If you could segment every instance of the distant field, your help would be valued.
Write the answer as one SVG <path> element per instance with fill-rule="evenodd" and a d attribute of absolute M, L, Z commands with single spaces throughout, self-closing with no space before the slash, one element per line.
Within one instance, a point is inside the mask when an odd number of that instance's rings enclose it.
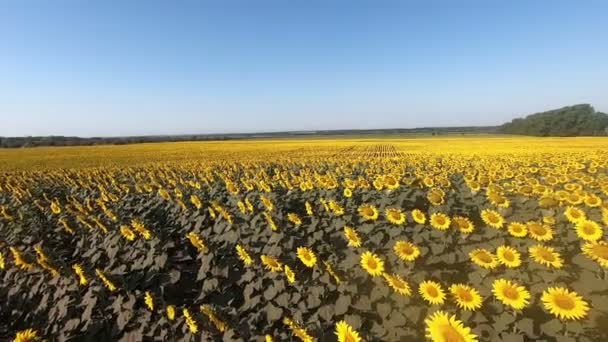
<path fill-rule="evenodd" d="M 115 341 L 181 340 L 188 341 L 348 341 L 553 341 L 607 341 L 608 303 L 608 138 L 531 138 L 496 136 L 423 136 L 412 138 L 377 137 L 162 143 L 114 146 L 0 149 L 0 341 L 34 335 L 50 340 Z"/>

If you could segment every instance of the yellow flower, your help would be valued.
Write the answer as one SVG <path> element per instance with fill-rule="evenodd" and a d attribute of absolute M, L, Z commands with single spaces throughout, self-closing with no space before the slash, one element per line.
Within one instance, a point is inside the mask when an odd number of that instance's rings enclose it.
<path fill-rule="evenodd" d="M 385 175 L 383 178 L 383 185 L 389 190 L 396 190 L 400 186 L 397 178 L 391 175 Z"/>
<path fill-rule="evenodd" d="M 586 218 L 585 212 L 580 209 L 577 208 L 572 206 L 568 206 L 564 212 L 564 216 L 566 216 L 567 220 L 571 222 L 571 223 L 575 223 Z"/>
<path fill-rule="evenodd" d="M 249 266 L 253 264 L 253 260 L 252 258 L 247 251 L 243 245 L 237 244 L 236 249 L 238 257 L 246 266 Z"/>
<path fill-rule="evenodd" d="M 127 226 L 125 225 L 121 225 L 120 228 L 120 232 L 123 237 L 127 240 L 130 241 L 134 241 L 136 237 L 135 233 Z"/>
<path fill-rule="evenodd" d="M 492 291 L 495 297 L 505 305 L 512 307 L 513 309 L 520 310 L 529 304 L 530 294 L 526 289 L 515 282 L 509 280 L 503 279 L 496 279 L 493 283 Z"/>
<path fill-rule="evenodd" d="M 287 278 L 289 283 L 294 283 L 296 279 L 295 278 L 295 274 L 291 268 L 287 265 L 284 265 L 284 272 Z"/>
<path fill-rule="evenodd" d="M 394 244 L 393 250 L 395 253 L 401 260 L 409 262 L 413 261 L 420 255 L 420 251 L 418 247 L 411 243 L 403 240 L 399 240 Z"/>
<path fill-rule="evenodd" d="M 586 317 L 589 307 L 586 301 L 574 291 L 569 291 L 568 289 L 560 287 L 550 287 L 542 293 L 541 300 L 546 310 L 558 318 L 564 320 L 577 320 Z"/>
<path fill-rule="evenodd" d="M 597 242 L 589 242 L 585 243 L 582 247 L 583 254 L 599 263 L 603 268 L 608 268 L 608 244 L 604 241 Z"/>
<path fill-rule="evenodd" d="M 186 325 L 188 326 L 189 330 L 192 334 L 196 334 L 198 331 L 198 326 L 195 320 L 188 310 L 189 309 L 183 308 L 182 313 L 185 319 Z"/>
<path fill-rule="evenodd" d="M 391 288 L 398 293 L 405 296 L 410 296 L 411 294 L 411 289 L 408 283 L 402 278 L 399 275 L 395 274 L 391 275 L 387 274 L 383 275 L 386 281 Z"/>
<path fill-rule="evenodd" d="M 282 270 L 282 264 L 275 258 L 271 256 L 265 255 L 261 255 L 260 259 L 261 259 L 262 263 L 266 268 L 267 269 L 274 272 L 281 272 Z"/>
<path fill-rule="evenodd" d="M 302 221 L 299 216 L 295 213 L 288 213 L 288 220 L 296 226 L 300 226 L 302 223 Z"/>
<path fill-rule="evenodd" d="M 450 226 L 451 221 L 449 217 L 446 215 L 442 213 L 434 213 L 431 215 L 430 222 L 431 226 L 439 230 L 447 230 Z"/>
<path fill-rule="evenodd" d="M 340 204 L 333 200 L 331 201 L 329 201 L 327 205 L 328 205 L 329 209 L 337 216 L 340 216 L 344 214 L 344 209 Z"/>
<path fill-rule="evenodd" d="M 166 309 L 166 311 L 167 317 L 169 321 L 173 321 L 175 318 L 176 310 L 175 312 L 175 307 L 172 305 L 168 305 Z"/>
<path fill-rule="evenodd" d="M 362 254 L 361 259 L 361 264 L 362 268 L 366 270 L 371 276 L 378 276 L 383 274 L 384 270 L 384 262 L 376 255 L 369 251 L 367 251 Z"/>
<path fill-rule="evenodd" d="M 474 263 L 479 266 L 488 269 L 495 269 L 498 265 L 498 261 L 496 257 L 490 252 L 484 249 L 475 249 L 469 253 L 469 256 Z"/>
<path fill-rule="evenodd" d="M 314 212 L 313 211 L 312 205 L 307 201 L 305 203 L 305 207 L 307 215 L 309 216 L 313 216 Z"/>
<path fill-rule="evenodd" d="M 575 225 L 577 235 L 580 238 L 587 241 L 596 241 L 603 237 L 603 231 L 599 224 L 593 221 L 585 219 L 580 219 L 582 220 L 577 221 Z"/>
<path fill-rule="evenodd" d="M 385 216 L 387 220 L 391 223 L 396 225 L 400 225 L 404 223 L 406 221 L 406 217 L 404 213 L 399 209 L 395 208 L 388 208 L 386 209 L 385 210 Z"/>
<path fill-rule="evenodd" d="M 362 242 L 358 234 L 355 229 L 351 228 L 352 227 L 345 226 L 344 229 L 344 234 L 348 242 L 348 246 L 353 247 L 360 247 Z"/>
<path fill-rule="evenodd" d="M 499 262 L 504 265 L 510 268 L 515 268 L 521 266 L 521 256 L 519 252 L 515 249 L 509 246 L 502 245 L 498 247 L 496 253 Z"/>
<path fill-rule="evenodd" d="M 484 223 L 485 223 L 489 226 L 499 229 L 503 227 L 505 221 L 501 214 L 496 211 L 489 209 L 484 209 L 481 213 L 481 217 Z"/>
<path fill-rule="evenodd" d="M 306 329 L 289 318 L 288 319 L 287 317 L 283 319 L 283 323 L 289 327 L 293 334 L 295 336 L 303 342 L 314 342 L 314 338 L 310 335 L 309 334 Z"/>
<path fill-rule="evenodd" d="M 378 217 L 378 211 L 376 207 L 370 204 L 366 204 L 359 207 L 358 210 L 359 215 L 365 220 L 370 221 L 375 221 Z"/>
<path fill-rule="evenodd" d="M 525 237 L 528 233 L 528 231 L 526 225 L 522 223 L 518 222 L 511 222 L 508 226 L 507 231 L 508 229 L 509 234 L 510 234 L 515 237 Z"/>
<path fill-rule="evenodd" d="M 74 264 L 72 267 L 76 274 L 79 278 L 79 284 L 82 286 L 86 286 L 88 283 L 88 279 L 87 279 L 83 269 L 82 270 L 82 266 L 78 264 Z"/>
<path fill-rule="evenodd" d="M 465 234 L 469 234 L 473 232 L 474 230 L 474 226 L 472 222 L 471 222 L 469 218 L 461 216 L 456 216 L 452 218 L 452 223 L 461 233 Z"/>
<path fill-rule="evenodd" d="M 100 269 L 96 269 L 96 273 L 97 275 L 102 281 L 108 290 L 112 292 L 116 291 L 117 289 L 116 285 L 114 285 Z"/>
<path fill-rule="evenodd" d="M 426 337 L 435 342 L 477 342 L 477 336 L 472 332 L 471 328 L 464 326 L 464 324 L 453 315 L 452 316 L 442 311 L 437 311 L 425 319 L 426 331 Z"/>
<path fill-rule="evenodd" d="M 420 210 L 419 209 L 415 209 L 413 210 L 412 210 L 411 214 L 414 221 L 419 224 L 424 224 L 426 221 L 426 217 L 424 213 Z"/>
<path fill-rule="evenodd" d="M 352 190 L 348 188 L 345 188 L 343 191 L 343 193 L 344 197 L 348 198 L 352 197 Z"/>
<path fill-rule="evenodd" d="M 191 232 L 186 235 L 186 236 L 192 245 L 193 246 L 201 253 L 205 253 L 207 250 L 206 244 L 204 242 L 196 233 L 192 232 Z"/>
<path fill-rule="evenodd" d="M 310 268 L 314 267 L 317 261 L 317 258 L 315 254 L 311 249 L 304 247 L 298 247 L 297 250 L 297 256 L 304 265 Z"/>
<path fill-rule="evenodd" d="M 198 209 L 200 209 L 202 206 L 202 204 L 200 200 L 197 196 L 193 194 L 193 195 L 190 196 L 190 202 Z"/>
<path fill-rule="evenodd" d="M 433 205 L 437 206 L 443 204 L 445 200 L 444 199 L 444 193 L 441 189 L 437 188 L 434 188 L 429 191 L 427 195 L 427 200 Z"/>
<path fill-rule="evenodd" d="M 527 223 L 527 227 L 529 236 L 534 239 L 538 241 L 548 241 L 553 239 L 553 231 L 551 227 L 547 225 L 544 225 L 538 222 L 532 221 Z"/>
<path fill-rule="evenodd" d="M 419 292 L 423 299 L 432 305 L 443 304 L 445 300 L 446 296 L 440 284 L 433 281 L 427 280 L 419 284 Z"/>
<path fill-rule="evenodd" d="M 363 340 L 360 337 L 358 332 L 351 327 L 346 321 L 339 321 L 336 325 L 335 333 L 339 342 L 359 342 Z"/>
<path fill-rule="evenodd" d="M 5 260 L 3 255 L 0 251 L 0 270 L 5 269 Z"/>
<path fill-rule="evenodd" d="M 151 312 L 152 311 L 154 310 L 154 300 L 152 294 L 148 291 L 146 291 L 145 294 L 145 299 L 144 297 L 145 304 Z"/>
<path fill-rule="evenodd" d="M 32 329 L 25 329 L 27 330 L 18 331 L 15 336 L 14 341 L 15 342 L 29 342 L 34 341 L 38 338 L 37 331 L 36 331 Z"/>
<path fill-rule="evenodd" d="M 535 262 L 539 263 L 546 266 L 560 269 L 563 265 L 563 262 L 559 253 L 555 252 L 554 248 L 540 245 L 537 245 L 529 248 L 529 252 Z"/>
<path fill-rule="evenodd" d="M 452 284 L 449 290 L 452 295 L 457 306 L 463 309 L 473 311 L 479 309 L 482 305 L 482 298 L 478 291 L 474 288 L 464 284 Z"/>

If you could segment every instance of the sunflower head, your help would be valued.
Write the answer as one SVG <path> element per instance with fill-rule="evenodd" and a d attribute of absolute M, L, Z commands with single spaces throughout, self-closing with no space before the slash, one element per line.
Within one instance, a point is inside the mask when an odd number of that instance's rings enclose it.
<path fill-rule="evenodd" d="M 504 279 L 498 279 L 493 282 L 492 291 L 495 297 L 505 305 L 517 310 L 521 310 L 522 309 L 529 304 L 530 294 L 525 288 L 512 281 Z"/>
<path fill-rule="evenodd" d="M 502 215 L 496 211 L 494 210 L 488 209 L 484 209 L 481 213 L 481 217 L 484 223 L 485 223 L 489 226 L 499 229 L 503 227 L 505 221 Z"/>
<path fill-rule="evenodd" d="M 375 221 L 378 217 L 378 209 L 374 206 L 370 204 L 364 204 L 358 208 L 358 212 L 361 218 L 362 218 L 367 221 Z"/>
<path fill-rule="evenodd" d="M 361 264 L 362 268 L 368 272 L 372 276 L 379 276 L 383 274 L 384 270 L 384 263 L 380 257 L 376 255 L 369 251 L 367 251 L 362 254 L 361 259 Z"/>
<path fill-rule="evenodd" d="M 473 232 L 474 230 L 474 226 L 470 219 L 466 217 L 460 216 L 456 216 L 452 218 L 452 223 L 454 227 L 464 234 L 469 234 Z"/>
<path fill-rule="evenodd" d="M 408 283 L 402 278 L 399 275 L 395 274 L 391 275 L 387 274 L 384 274 L 384 277 L 388 285 L 396 292 L 402 295 L 406 296 L 410 296 L 411 294 L 411 289 Z"/>
<path fill-rule="evenodd" d="M 539 263 L 546 266 L 559 269 L 563 266 L 563 262 L 559 253 L 555 251 L 552 247 L 540 245 L 536 245 L 529 248 L 529 252 L 535 262 Z"/>
<path fill-rule="evenodd" d="M 260 258 L 262 262 L 266 269 L 271 271 L 274 272 L 281 272 L 283 267 L 282 265 L 275 257 L 267 255 L 261 255 Z"/>
<path fill-rule="evenodd" d="M 423 299 L 429 303 L 435 305 L 444 303 L 446 296 L 440 284 L 434 281 L 428 280 L 419 284 L 419 292 Z"/>
<path fill-rule="evenodd" d="M 599 224 L 594 221 L 589 220 L 585 219 L 581 219 L 576 222 L 575 227 L 578 237 L 586 241 L 596 241 L 603 237 L 603 231 Z"/>
<path fill-rule="evenodd" d="M 604 241 L 597 242 L 588 242 L 584 244 L 582 248 L 583 254 L 599 263 L 602 268 L 608 268 L 608 243 Z"/>
<path fill-rule="evenodd" d="M 576 320 L 584 318 L 586 316 L 589 309 L 588 303 L 574 291 L 569 291 L 568 289 L 559 287 L 551 287 L 544 291 L 541 297 L 545 309 L 558 318 L 564 320 Z"/>
<path fill-rule="evenodd" d="M 542 224 L 542 223 L 534 221 L 527 222 L 527 228 L 529 236 L 538 241 L 548 241 L 553 239 L 553 230 L 550 226 Z"/>
<path fill-rule="evenodd" d="M 433 213 L 431 216 L 430 220 L 431 226 L 439 230 L 447 230 L 450 226 L 451 221 L 449 217 L 446 215 L 442 213 Z"/>
<path fill-rule="evenodd" d="M 498 261 L 502 264 L 510 268 L 515 268 L 521 266 L 521 255 L 517 250 L 512 247 L 503 245 L 498 247 L 496 253 Z"/>
<path fill-rule="evenodd" d="M 291 268 L 287 265 L 284 265 L 284 270 L 285 276 L 286 276 L 289 283 L 294 283 L 296 279 L 295 278 L 295 274 Z"/>
<path fill-rule="evenodd" d="M 348 242 L 348 246 L 353 247 L 360 247 L 362 243 L 361 239 L 359 235 L 355 229 L 351 227 L 345 226 L 344 229 L 344 235 Z"/>
<path fill-rule="evenodd" d="M 306 247 L 298 247 L 297 250 L 297 256 L 304 265 L 311 268 L 316 264 L 317 260 L 317 258 L 314 252 L 310 249 Z"/>
<path fill-rule="evenodd" d="M 469 256 L 474 263 L 479 266 L 483 268 L 490 269 L 495 269 L 498 265 L 498 261 L 496 257 L 492 253 L 487 250 L 483 249 L 475 249 L 469 253 Z"/>
<path fill-rule="evenodd" d="M 426 336 L 432 341 L 450 342 L 454 341 L 465 342 L 477 342 L 477 336 L 472 332 L 471 328 L 464 326 L 463 322 L 459 321 L 455 316 L 451 316 L 442 311 L 437 311 L 425 319 L 426 331 Z"/>
<path fill-rule="evenodd" d="M 482 305 L 483 300 L 480 294 L 476 289 L 464 284 L 452 284 L 449 289 L 455 302 L 457 306 L 463 309 L 473 311 L 479 309 Z"/>
<path fill-rule="evenodd" d="M 393 249 L 395 253 L 401 260 L 409 262 L 414 261 L 420 254 L 419 248 L 410 242 L 401 240 L 395 243 Z"/>
<path fill-rule="evenodd" d="M 399 209 L 395 208 L 387 208 L 385 211 L 385 216 L 387 220 L 391 223 L 395 225 L 399 225 L 403 224 L 406 220 L 406 217 L 404 213 Z"/>
<path fill-rule="evenodd" d="M 422 211 L 418 209 L 413 209 L 415 210 L 412 210 L 411 214 L 414 221 L 419 224 L 423 224 L 426 223 L 426 216 Z"/>
<path fill-rule="evenodd" d="M 510 235 L 514 236 L 515 237 L 525 237 L 528 233 L 528 231 L 526 225 L 522 223 L 518 222 L 512 222 L 508 225 L 507 229 Z"/>
<path fill-rule="evenodd" d="M 336 324 L 335 333 L 339 342 L 358 342 L 362 341 L 362 340 L 358 332 L 351 327 L 346 321 L 341 321 Z"/>

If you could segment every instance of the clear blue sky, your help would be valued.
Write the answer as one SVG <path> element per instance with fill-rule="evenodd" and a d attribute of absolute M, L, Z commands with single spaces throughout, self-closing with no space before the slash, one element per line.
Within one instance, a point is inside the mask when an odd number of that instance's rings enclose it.
<path fill-rule="evenodd" d="M 577 103 L 591 103 L 597 110 L 608 111 L 608 1 L 501 1 L 497 0 L 461 1 L 402 1 L 274 0 L 163 1 L 0 0 L 0 136 L 43 135 L 114 136 L 125 135 L 403 127 L 498 124 L 520 115 Z"/>

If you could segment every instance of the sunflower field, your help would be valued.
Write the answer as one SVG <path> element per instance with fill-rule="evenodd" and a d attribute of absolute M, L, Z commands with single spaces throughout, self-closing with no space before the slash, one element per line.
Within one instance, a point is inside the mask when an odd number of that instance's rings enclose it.
<path fill-rule="evenodd" d="M 341 341 L 608 341 L 608 138 L 522 138 L 472 137 L 397 139 L 326 139 L 145 144 L 122 146 L 40 148 L 0 151 L 0 340 L 97 341 Z"/>

